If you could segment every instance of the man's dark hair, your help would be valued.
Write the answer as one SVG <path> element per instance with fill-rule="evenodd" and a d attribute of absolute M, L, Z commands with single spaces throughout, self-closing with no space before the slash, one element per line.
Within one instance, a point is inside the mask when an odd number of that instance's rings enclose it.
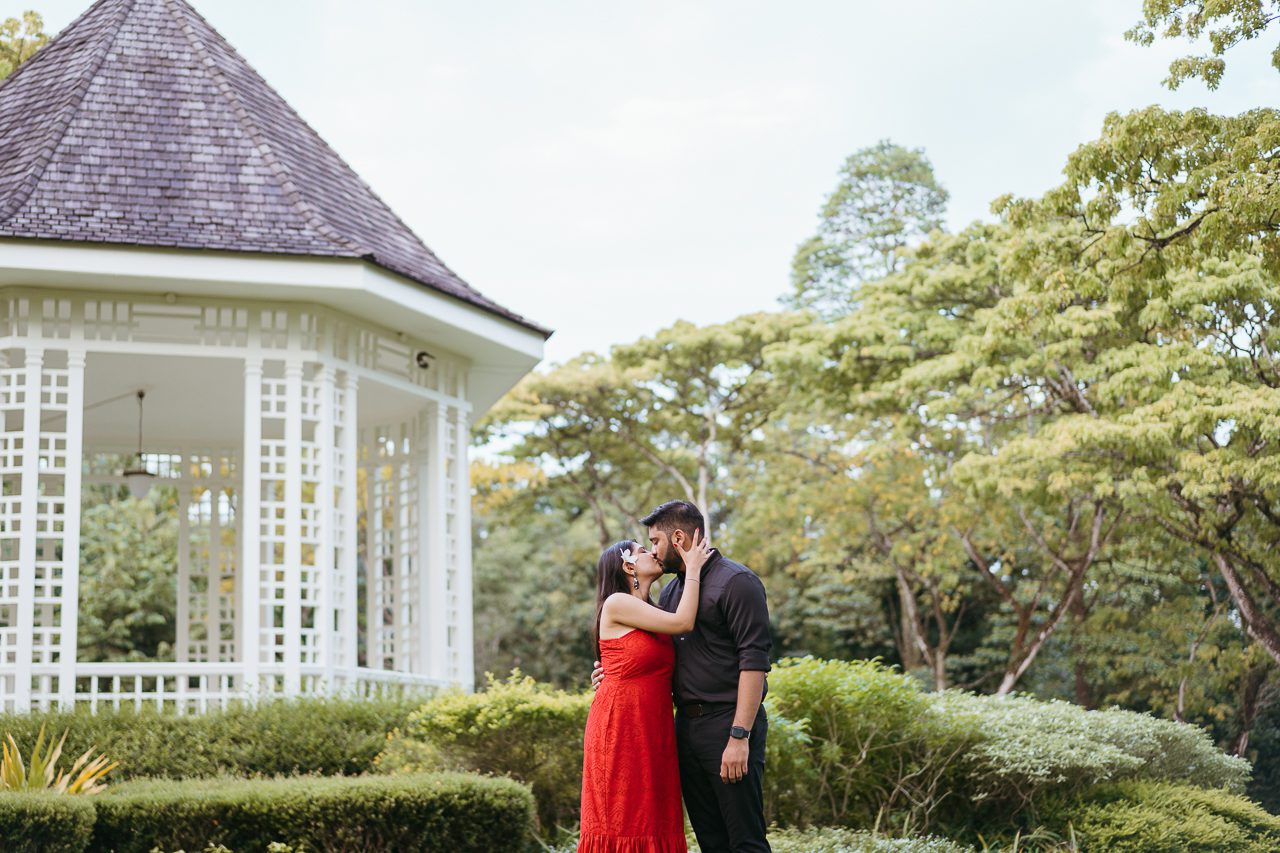
<path fill-rule="evenodd" d="M 645 517 L 640 522 L 647 527 L 654 527 L 669 534 L 676 529 L 684 531 L 691 540 L 700 533 L 704 539 L 706 535 L 704 516 L 693 503 L 681 500 L 674 500 L 662 504 Z"/>

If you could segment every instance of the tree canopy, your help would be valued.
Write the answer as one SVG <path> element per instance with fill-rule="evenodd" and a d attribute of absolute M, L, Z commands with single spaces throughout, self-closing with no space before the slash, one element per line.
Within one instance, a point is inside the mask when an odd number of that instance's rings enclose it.
<path fill-rule="evenodd" d="M 0 81 L 8 76 L 49 41 L 49 37 L 44 31 L 43 18 L 35 12 L 27 11 L 19 18 L 11 17 L 0 22 Z"/>
<path fill-rule="evenodd" d="M 1114 702 L 1210 728 L 1222 745 L 1241 755 L 1275 748 L 1280 710 L 1280 314 L 1280 112 L 1266 106 L 1234 116 L 1151 107 L 1106 117 L 1100 132 L 1067 158 L 1062 183 L 1037 197 L 1000 196 L 991 219 L 950 233 L 943 226 L 946 196 L 924 153 L 885 141 L 849 157 L 814 235 L 797 252 L 787 312 L 752 316 L 700 330 L 688 324 L 534 375 L 491 416 L 488 434 L 504 436 L 505 463 L 538 472 L 530 500 L 545 510 L 539 521 L 568 532 L 589 518 L 603 543 L 637 531 L 639 514 L 662 498 L 687 497 L 709 509 L 715 542 L 761 574 L 769 591 L 778 653 L 885 658 L 932 686 L 1060 696 L 1092 708 Z M 1262 32 L 1273 16 L 1268 4 L 1149 2 L 1131 38 L 1208 37 L 1213 61 L 1175 63 L 1170 84 L 1197 76 L 1216 86 L 1225 50 Z M 582 597 L 590 596 L 588 553 L 584 548 Z"/>

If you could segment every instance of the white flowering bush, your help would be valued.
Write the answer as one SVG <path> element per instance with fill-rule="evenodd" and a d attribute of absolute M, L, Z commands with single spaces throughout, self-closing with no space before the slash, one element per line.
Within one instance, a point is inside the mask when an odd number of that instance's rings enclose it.
<path fill-rule="evenodd" d="M 951 692 L 934 696 L 934 706 L 953 721 L 967 721 L 966 731 L 975 726 L 983 735 L 962 757 L 965 774 L 970 778 L 969 793 L 975 800 L 993 799 L 1018 805 L 1028 804 L 1041 793 L 1069 794 L 1099 783 L 1124 780 L 1180 782 L 1204 788 L 1219 788 L 1242 794 L 1251 774 L 1248 761 L 1221 752 L 1202 728 L 1119 709 L 1091 711 L 1064 701 L 1044 701 L 1023 697 L 994 697 Z"/>

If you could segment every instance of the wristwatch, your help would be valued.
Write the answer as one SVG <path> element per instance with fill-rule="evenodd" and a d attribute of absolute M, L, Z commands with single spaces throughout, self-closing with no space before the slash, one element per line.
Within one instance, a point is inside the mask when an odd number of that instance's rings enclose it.
<path fill-rule="evenodd" d="M 744 740 L 749 739 L 751 733 L 749 729 L 739 726 L 733 726 L 730 731 L 730 737 L 736 739 Z"/>

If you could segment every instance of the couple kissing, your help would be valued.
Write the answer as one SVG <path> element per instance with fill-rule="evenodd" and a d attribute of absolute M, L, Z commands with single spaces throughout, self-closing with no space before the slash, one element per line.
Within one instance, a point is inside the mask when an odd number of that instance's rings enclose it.
<path fill-rule="evenodd" d="M 763 812 L 763 781 L 767 719 L 761 703 L 767 691 L 771 644 L 765 589 L 755 573 L 709 546 L 703 514 L 692 502 L 674 501 L 662 504 L 640 522 L 647 528 L 649 547 L 625 539 L 605 549 L 598 560 L 594 638 L 599 657 L 591 679 L 596 690 L 586 725 L 579 853 L 686 853 L 681 797 L 702 853 L 756 853 L 769 850 Z M 649 597 L 651 586 L 665 573 L 675 574 L 654 605 Z"/>

